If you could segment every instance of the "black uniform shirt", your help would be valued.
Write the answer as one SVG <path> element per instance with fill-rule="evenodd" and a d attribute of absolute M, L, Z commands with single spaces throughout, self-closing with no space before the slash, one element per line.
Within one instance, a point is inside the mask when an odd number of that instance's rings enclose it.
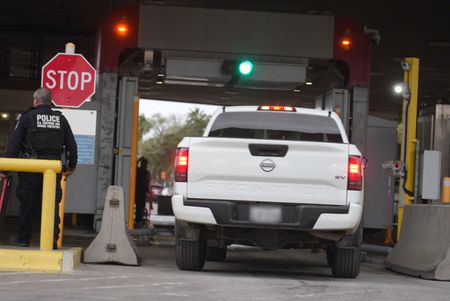
<path fill-rule="evenodd" d="M 14 158 L 18 158 L 24 150 L 24 142 L 27 130 L 34 127 L 32 123 L 33 119 L 28 116 L 31 113 L 40 113 L 44 114 L 47 113 L 52 112 L 50 105 L 42 104 L 33 108 L 22 114 L 18 122 L 11 138 L 9 142 L 7 147 L 7 151 L 5 157 Z M 73 134 L 69 124 L 66 118 L 61 114 L 61 127 L 64 132 L 64 137 L 63 144 L 69 154 L 69 168 L 73 170 L 76 166 L 77 162 L 77 145 Z"/>

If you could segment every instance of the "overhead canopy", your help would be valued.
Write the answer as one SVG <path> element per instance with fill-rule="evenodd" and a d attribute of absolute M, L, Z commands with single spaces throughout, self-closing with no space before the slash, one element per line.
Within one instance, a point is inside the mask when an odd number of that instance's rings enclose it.
<path fill-rule="evenodd" d="M 341 85 L 342 75 L 328 64 L 333 55 L 334 17 L 313 15 L 177 7 L 141 5 L 140 18 L 139 47 L 144 50 L 144 67 L 140 75 L 139 92 L 142 98 L 230 105 L 245 104 L 285 104 L 303 106 L 307 103 L 311 107 L 315 96 L 331 88 Z M 225 61 L 238 62 L 249 59 L 254 64 L 254 72 L 248 76 L 237 76 L 223 71 Z M 306 86 L 304 82 L 312 80 L 314 84 Z"/>

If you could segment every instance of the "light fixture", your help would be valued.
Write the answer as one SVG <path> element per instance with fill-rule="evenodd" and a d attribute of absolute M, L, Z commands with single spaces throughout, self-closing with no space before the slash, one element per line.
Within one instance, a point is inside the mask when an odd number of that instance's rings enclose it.
<path fill-rule="evenodd" d="M 340 43 L 342 49 L 346 50 L 350 50 L 352 46 L 352 41 L 349 37 L 346 37 L 342 38 L 342 39 Z"/>
<path fill-rule="evenodd" d="M 165 78 L 165 74 L 161 73 L 160 73 L 157 75 L 156 84 L 161 85 L 164 83 Z"/>
<path fill-rule="evenodd" d="M 401 94 L 403 91 L 404 87 L 403 86 L 405 85 L 400 84 L 396 84 L 394 87 L 394 92 L 397 94 Z"/>
<path fill-rule="evenodd" d="M 353 45 L 351 29 L 346 29 L 344 34 L 341 38 L 339 42 L 340 47 L 344 50 L 351 50 Z"/>
<path fill-rule="evenodd" d="M 3 120 L 8 120 L 10 116 L 9 113 L 4 112 L 0 114 L 0 118 Z"/>
<path fill-rule="evenodd" d="M 406 82 L 402 82 L 395 85 L 394 85 L 393 89 L 396 94 L 401 94 L 402 97 L 406 99 L 409 99 L 411 95 L 411 93 L 408 85 Z"/>
<path fill-rule="evenodd" d="M 307 73 L 305 77 L 305 82 L 304 84 L 308 86 L 314 85 L 313 84 L 313 80 L 311 78 L 310 74 Z"/>
<path fill-rule="evenodd" d="M 123 16 L 121 20 L 117 23 L 116 23 L 114 28 L 115 30 L 116 35 L 117 35 L 120 37 L 125 37 L 127 36 L 129 32 L 129 28 L 128 21 L 126 17 L 127 16 Z"/>

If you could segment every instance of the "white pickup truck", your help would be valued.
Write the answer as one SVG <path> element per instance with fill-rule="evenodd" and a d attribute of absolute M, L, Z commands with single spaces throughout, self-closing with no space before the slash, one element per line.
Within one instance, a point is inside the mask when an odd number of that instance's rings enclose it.
<path fill-rule="evenodd" d="M 360 224 L 363 207 L 363 160 L 356 146 L 349 143 L 341 121 L 334 112 L 281 106 L 237 106 L 220 108 L 212 117 L 202 137 L 185 137 L 178 146 L 174 176 L 175 183 L 172 204 L 176 220 L 176 263 L 180 270 L 202 270 L 206 260 L 225 261 L 227 246 L 233 244 L 256 246 L 266 250 L 284 248 L 325 249 L 332 274 L 337 277 L 354 278 L 359 274 L 361 237 Z"/>

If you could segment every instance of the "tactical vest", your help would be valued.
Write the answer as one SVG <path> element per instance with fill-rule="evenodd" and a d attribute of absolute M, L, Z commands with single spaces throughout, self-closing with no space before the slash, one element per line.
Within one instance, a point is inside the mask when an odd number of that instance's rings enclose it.
<path fill-rule="evenodd" d="M 27 114 L 27 118 L 31 118 L 31 126 L 26 131 L 23 146 L 23 152 L 22 156 L 26 157 L 42 159 L 60 159 L 63 151 L 64 135 L 63 118 L 61 112 L 50 110 L 34 110 Z"/>

